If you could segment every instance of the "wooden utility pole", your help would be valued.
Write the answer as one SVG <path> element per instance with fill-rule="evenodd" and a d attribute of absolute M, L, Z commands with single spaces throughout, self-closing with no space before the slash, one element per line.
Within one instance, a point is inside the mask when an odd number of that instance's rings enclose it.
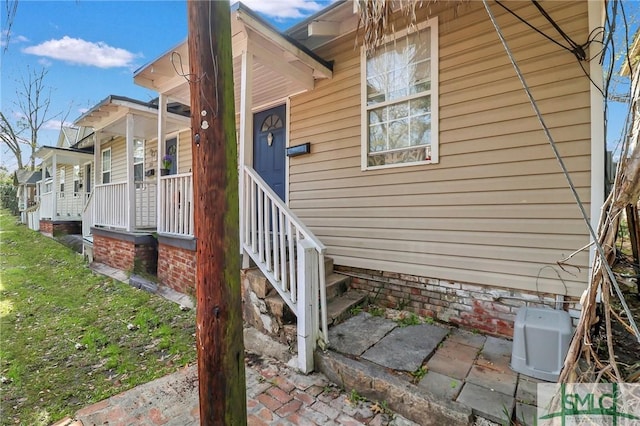
<path fill-rule="evenodd" d="M 195 234 L 197 241 L 197 291 L 196 331 L 201 425 L 245 425 L 247 421 L 240 279 L 240 265 L 238 233 L 238 178 L 230 20 L 229 1 L 209 1 L 189 0 L 187 5 L 188 19 L 188 45 L 190 69 L 190 86 L 194 192 Z"/>

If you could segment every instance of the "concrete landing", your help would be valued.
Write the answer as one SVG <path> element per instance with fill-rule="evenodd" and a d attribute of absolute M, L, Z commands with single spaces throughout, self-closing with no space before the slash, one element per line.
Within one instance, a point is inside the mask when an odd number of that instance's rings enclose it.
<path fill-rule="evenodd" d="M 373 316 L 366 312 L 362 312 L 329 330 L 330 350 L 316 353 L 316 367 L 325 375 L 348 392 L 352 390 L 374 401 L 385 401 L 389 408 L 421 425 L 446 425 L 491 424 L 507 424 L 516 419 L 523 425 L 533 424 L 535 417 L 535 400 L 537 380 L 512 371 L 509 366 L 512 345 L 510 340 L 486 336 L 438 324 L 423 324 L 401 327 L 398 322 L 384 316 Z"/>

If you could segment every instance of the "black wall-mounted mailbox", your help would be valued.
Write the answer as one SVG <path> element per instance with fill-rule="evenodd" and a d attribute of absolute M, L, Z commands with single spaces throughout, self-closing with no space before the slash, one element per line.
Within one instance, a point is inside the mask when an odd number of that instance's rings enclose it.
<path fill-rule="evenodd" d="M 286 154 L 288 157 L 292 157 L 310 153 L 310 142 L 306 142 L 306 143 L 286 148 Z"/>

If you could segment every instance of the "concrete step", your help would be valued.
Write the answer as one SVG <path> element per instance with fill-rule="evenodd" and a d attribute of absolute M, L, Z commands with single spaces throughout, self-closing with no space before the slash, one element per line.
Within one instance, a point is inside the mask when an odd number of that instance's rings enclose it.
<path fill-rule="evenodd" d="M 333 382 L 345 389 L 351 389 L 363 396 L 373 401 L 385 401 L 389 408 L 407 418 L 421 425 L 440 425 L 463 426 L 473 424 L 473 413 L 472 409 L 458 402 L 437 398 L 429 392 L 386 369 L 371 362 L 350 358 L 333 351 L 315 351 L 314 362 L 316 369 L 324 374 Z"/>
<path fill-rule="evenodd" d="M 350 316 L 350 309 L 366 302 L 367 297 L 366 293 L 354 290 L 348 290 L 339 297 L 334 298 L 327 302 L 327 319 L 329 324 L 336 324 Z"/>
<path fill-rule="evenodd" d="M 333 273 L 334 269 L 334 262 L 333 258 L 326 256 L 324 256 L 325 270 L 326 281 L 328 282 L 328 280 L 329 276 Z"/>
<path fill-rule="evenodd" d="M 327 302 L 341 295 L 346 292 L 349 288 L 350 281 L 350 277 L 331 272 L 327 275 L 325 283 L 326 285 L 326 292 Z"/>

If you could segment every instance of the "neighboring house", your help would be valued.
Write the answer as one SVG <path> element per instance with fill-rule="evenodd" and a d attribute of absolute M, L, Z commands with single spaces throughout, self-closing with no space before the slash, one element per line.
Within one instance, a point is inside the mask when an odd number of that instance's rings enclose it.
<path fill-rule="evenodd" d="M 157 143 L 158 127 L 158 103 L 144 102 L 124 97 L 111 95 L 96 105 L 75 121 L 76 126 L 93 129 L 91 133 L 78 142 L 75 147 L 93 149 L 92 168 L 86 172 L 93 175 L 93 188 L 84 219 L 85 250 L 90 252 L 93 260 L 130 272 L 139 265 L 155 274 L 158 254 L 156 239 L 153 234 L 166 226 L 171 234 L 179 239 L 181 244 L 194 247 L 193 238 L 191 204 L 191 158 L 188 111 L 178 105 L 170 105 L 165 117 L 166 138 L 160 150 Z M 182 289 L 165 277 L 159 277 L 161 282 Z M 169 154 L 171 159 L 162 160 Z"/>
<path fill-rule="evenodd" d="M 240 234 L 243 253 L 256 263 L 295 312 L 296 297 L 290 290 L 302 281 L 291 265 L 296 245 L 305 240 L 311 248 L 334 259 L 336 270 L 353 278 L 352 286 L 369 292 L 377 303 L 409 309 L 419 314 L 498 335 L 512 335 L 517 307 L 538 302 L 572 309 L 588 283 L 590 251 L 582 250 L 561 267 L 557 263 L 589 244 L 589 234 L 559 166 L 481 2 L 440 2 L 417 9 L 417 23 L 408 33 L 402 17 L 394 16 L 395 34 L 368 59 L 362 51 L 353 2 L 337 2 L 282 34 L 240 3 L 232 7 L 232 34 L 240 171 Z M 578 192 L 595 227 L 604 195 L 603 99 L 584 73 L 574 55 L 563 50 L 495 4 L 491 5 L 554 137 Z M 135 73 L 135 83 L 159 92 L 161 101 L 189 102 L 189 84 L 174 68 L 175 58 L 188 70 L 188 47 L 184 42 Z M 568 35 L 581 43 L 602 23 L 602 9 L 598 1 L 544 2 L 545 10 Z M 508 1 L 503 3 L 544 33 L 555 34 L 553 28 L 531 3 Z M 596 82 L 602 78 L 597 59 L 582 64 Z M 595 57 L 600 46 L 587 53 Z"/>
<path fill-rule="evenodd" d="M 39 195 L 37 189 L 37 182 L 41 180 L 41 170 L 35 170 L 21 169 L 15 171 L 13 181 L 16 188 L 16 195 L 18 199 L 18 207 L 20 214 L 20 219 L 23 224 L 28 224 L 28 210 L 33 210 L 39 200 Z"/>
<path fill-rule="evenodd" d="M 36 151 L 36 155 L 41 161 L 42 176 L 38 183 L 39 203 L 37 210 L 32 214 L 38 218 L 40 231 L 48 235 L 53 235 L 58 233 L 81 234 L 82 213 L 90 193 L 89 185 L 85 185 L 86 176 L 84 172 L 86 165 L 90 163 L 93 156 L 91 150 L 61 147 L 43 146 Z"/>

